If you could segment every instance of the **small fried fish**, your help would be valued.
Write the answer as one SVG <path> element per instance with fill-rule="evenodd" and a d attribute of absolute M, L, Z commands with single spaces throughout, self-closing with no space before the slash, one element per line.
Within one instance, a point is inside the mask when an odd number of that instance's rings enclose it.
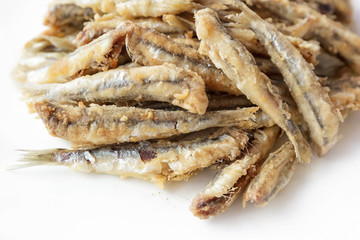
<path fill-rule="evenodd" d="M 29 95 L 33 97 L 41 98 L 62 103 L 80 102 L 101 104 L 113 102 L 124 102 L 133 100 L 138 102 L 147 101 L 160 101 L 170 103 L 188 110 L 193 113 L 204 114 L 207 108 L 208 101 L 203 80 L 195 73 L 189 70 L 184 70 L 172 64 L 164 64 L 160 66 L 145 66 L 129 68 L 119 68 L 102 72 L 89 76 L 84 76 L 63 84 L 48 84 L 26 89 Z"/>
<path fill-rule="evenodd" d="M 196 171 L 209 166 L 219 160 L 225 159 L 230 161 L 235 159 L 246 144 L 248 140 L 247 133 L 241 130 L 234 128 L 222 128 L 216 130 L 206 131 L 195 136 L 185 136 L 184 138 L 173 140 L 164 139 L 156 141 L 144 141 L 137 143 L 131 143 L 119 145 L 111 145 L 95 148 L 76 150 L 57 149 L 25 151 L 21 164 L 13 166 L 14 169 L 24 167 L 40 165 L 51 165 L 51 164 L 68 166 L 77 171 L 92 173 L 98 173 L 116 175 L 123 177 L 133 177 L 152 181 L 162 188 L 166 180 L 170 181 L 185 180 Z"/>
<path fill-rule="evenodd" d="M 161 110 L 143 109 L 131 107 L 103 106 L 92 104 L 88 107 L 80 106 L 63 105 L 42 100 L 34 103 L 35 109 L 51 135 L 63 138 L 72 142 L 75 146 L 79 147 L 128 142 L 134 142 L 151 139 L 158 139 L 198 131 L 209 128 L 216 127 L 235 126 L 242 127 L 246 129 L 253 129 L 259 127 L 254 117 L 257 107 L 245 108 L 237 110 L 221 111 L 216 111 L 208 112 L 202 115 L 194 114 L 183 111 L 167 111 Z"/>

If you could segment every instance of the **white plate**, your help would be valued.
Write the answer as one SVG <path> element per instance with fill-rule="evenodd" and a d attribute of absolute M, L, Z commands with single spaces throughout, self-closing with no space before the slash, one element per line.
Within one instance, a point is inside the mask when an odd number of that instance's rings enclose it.
<path fill-rule="evenodd" d="M 353 113 L 341 127 L 342 138 L 333 150 L 324 158 L 312 160 L 311 164 L 298 168 L 291 182 L 283 192 L 265 208 L 255 208 L 251 206 L 243 210 L 240 201 L 236 201 L 225 213 L 209 221 L 200 220 L 192 216 L 189 207 L 193 196 L 205 186 L 214 174 L 209 172 L 193 177 L 189 182 L 167 184 L 164 190 L 158 189 L 154 184 L 134 179 L 123 180 L 115 176 L 95 175 L 74 172 L 65 167 L 38 167 L 6 172 L 5 167 L 16 162 L 17 156 L 13 149 L 40 149 L 66 146 L 65 142 L 48 135 L 40 120 L 27 113 L 25 103 L 19 100 L 19 92 L 11 81 L 9 74 L 19 57 L 21 49 L 25 42 L 43 30 L 42 19 L 46 9 L 47 1 L 28 1 L 12 0 L 4 4 L 0 17 L 1 31 L 0 45 L 2 77 L 0 91 L 1 105 L 0 127 L 0 239 L 35 239 L 39 240 L 82 239 L 165 238 L 171 239 L 188 238 L 217 239 L 221 238 L 250 239 L 359 239 L 360 192 L 359 188 L 360 180 L 360 125 L 360 113 Z M 354 14 L 360 24 L 360 2 L 353 0 Z"/>

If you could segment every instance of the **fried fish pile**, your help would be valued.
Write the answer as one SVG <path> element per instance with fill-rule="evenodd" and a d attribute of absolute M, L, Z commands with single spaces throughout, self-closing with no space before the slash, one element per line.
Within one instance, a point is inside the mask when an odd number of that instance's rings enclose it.
<path fill-rule="evenodd" d="M 21 84 L 31 110 L 36 111 L 51 135 L 65 139 L 72 143 L 74 149 L 56 149 L 25 152 L 23 165 L 53 164 L 66 165 L 78 171 L 103 173 L 149 180 L 162 187 L 165 181 L 186 180 L 204 168 L 213 167 L 219 171 L 212 181 L 192 200 L 191 211 L 198 217 L 207 218 L 225 211 L 239 195 L 243 193 L 243 206 L 249 201 L 263 207 L 284 188 L 294 173 L 296 165 L 310 162 L 313 147 L 319 157 L 324 155 L 337 143 L 339 126 L 348 114 L 360 108 L 360 38 L 349 29 L 352 14 L 350 2 L 342 0 L 161 0 L 58 0 L 51 3 L 44 22 L 48 29 L 27 43 L 14 75 Z M 275 142 L 280 147 L 274 149 Z"/>

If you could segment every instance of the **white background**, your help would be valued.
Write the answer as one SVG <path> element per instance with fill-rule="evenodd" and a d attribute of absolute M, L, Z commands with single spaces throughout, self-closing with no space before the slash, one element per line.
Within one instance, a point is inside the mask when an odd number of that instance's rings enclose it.
<path fill-rule="evenodd" d="M 123 180 L 115 176 L 96 175 L 77 173 L 65 167 L 37 167 L 13 171 L 5 170 L 6 166 L 16 163 L 17 155 L 14 149 L 39 149 L 68 146 L 65 142 L 49 136 L 42 124 L 35 116 L 28 114 L 25 104 L 19 100 L 20 95 L 10 78 L 10 72 L 20 55 L 21 49 L 26 42 L 44 29 L 41 24 L 46 8 L 47 0 L 24 1 L 12 0 L 3 4 L 0 16 L 1 35 L 0 40 L 0 66 L 1 70 L 0 101 L 1 105 L 0 122 L 0 240 L 25 239 L 47 240 L 68 239 L 145 239 L 176 239 L 185 238 L 220 239 L 224 238 L 247 239 L 360 239 L 360 187 L 360 125 L 360 113 L 353 113 L 341 127 L 342 138 L 333 150 L 323 159 L 313 159 L 311 163 L 305 167 L 299 166 L 292 180 L 286 189 L 265 208 L 248 207 L 243 209 L 240 201 L 236 201 L 225 213 L 211 220 L 200 220 L 194 217 L 188 209 L 193 197 L 210 181 L 213 173 L 207 172 L 194 177 L 185 183 L 168 183 L 163 190 L 158 189 L 154 184 L 134 179 Z M 354 11 L 359 23 L 356 29 L 360 30 L 360 1 L 353 0 Z"/>

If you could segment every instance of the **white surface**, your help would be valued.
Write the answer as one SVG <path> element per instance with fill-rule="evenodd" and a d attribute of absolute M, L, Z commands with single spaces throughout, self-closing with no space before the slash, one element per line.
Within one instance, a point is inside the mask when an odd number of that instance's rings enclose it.
<path fill-rule="evenodd" d="M 360 203 L 360 149 L 359 145 L 360 135 L 360 113 L 352 114 L 341 128 L 342 139 L 328 155 L 321 159 L 313 159 L 311 164 L 298 168 L 292 180 L 286 189 L 266 207 L 261 209 L 250 206 L 244 210 L 238 200 L 225 213 L 211 220 L 205 221 L 194 218 L 188 208 L 193 196 L 205 186 L 211 178 L 213 173 L 205 173 L 195 177 L 186 183 L 177 183 L 167 184 L 164 190 L 158 189 L 154 184 L 134 179 L 122 180 L 115 176 L 93 175 L 74 172 L 65 167 L 37 167 L 14 171 L 6 171 L 4 167 L 15 162 L 17 157 L 13 149 L 36 149 L 66 146 L 64 142 L 48 135 L 40 120 L 28 114 L 25 104 L 19 100 L 20 95 L 9 77 L 10 70 L 14 67 L 24 43 L 42 30 L 41 24 L 43 15 L 46 9 L 46 1 L 28 1 L 12 0 L 3 5 L 1 16 L 0 63 L 2 76 L 0 90 L 1 106 L 0 129 L 0 240 L 24 239 L 51 240 L 66 239 L 155 239 L 172 239 L 201 237 L 205 239 L 234 238 L 241 239 L 360 239 L 359 227 Z M 355 14 L 360 24 L 360 1 L 354 0 Z"/>

